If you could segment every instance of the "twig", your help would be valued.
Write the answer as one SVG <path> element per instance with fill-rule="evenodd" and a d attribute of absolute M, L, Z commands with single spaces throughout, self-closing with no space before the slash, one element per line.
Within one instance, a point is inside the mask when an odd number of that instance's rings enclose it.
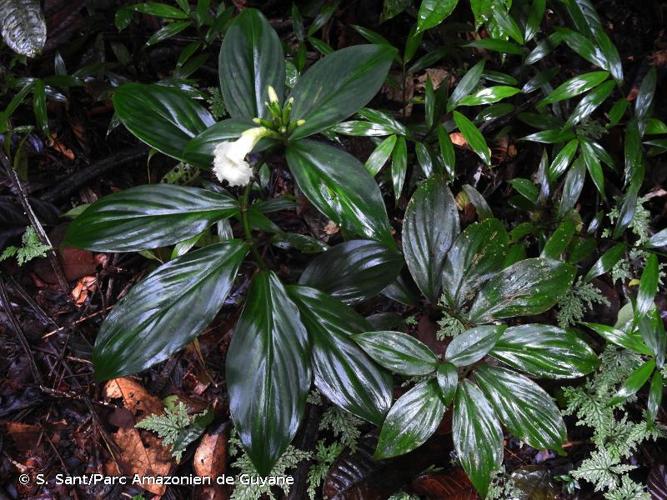
<path fill-rule="evenodd" d="M 0 305 L 4 308 L 12 326 L 28 358 L 33 377 L 36 383 L 42 385 L 43 381 L 35 360 L 32 351 L 19 322 L 12 311 L 11 304 L 8 297 L 4 280 L 0 276 Z"/>
<path fill-rule="evenodd" d="M 36 232 L 42 244 L 50 246 L 47 256 L 58 282 L 60 287 L 67 297 L 69 297 L 69 285 L 62 269 L 55 250 L 38 218 L 30 205 L 27 194 L 16 172 L 12 167 L 7 156 L 2 152 L 0 152 L 0 161 L 5 169 L 7 175 L 15 188 L 16 194 L 28 218 L 31 225 Z"/>
<path fill-rule="evenodd" d="M 142 145 L 118 153 L 93 164 L 88 167 L 69 176 L 62 182 L 46 191 L 41 197 L 44 201 L 52 202 L 60 200 L 68 196 L 79 188 L 112 168 L 140 159 L 147 154 L 148 149 Z"/>

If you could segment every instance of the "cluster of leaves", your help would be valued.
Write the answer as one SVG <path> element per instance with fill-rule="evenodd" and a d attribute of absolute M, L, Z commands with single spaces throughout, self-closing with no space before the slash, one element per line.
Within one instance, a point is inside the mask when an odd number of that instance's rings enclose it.
<path fill-rule="evenodd" d="M 389 110 L 368 107 L 396 66 L 404 79 L 445 58 L 445 46 L 431 51 L 424 34 L 435 33 L 457 6 L 458 1 L 385 1 L 383 20 L 411 11 L 416 21 L 401 50 L 368 27 L 352 27 L 368 43 L 335 50 L 317 35 L 333 16 L 340 2 L 328 2 L 307 28 L 298 7 L 292 8 L 293 43 L 285 45 L 261 12 L 178 0 L 175 6 L 151 1 L 119 8 L 115 21 L 119 30 L 128 29 L 137 14 L 159 16 L 165 23 L 146 43 L 150 46 L 192 31 L 197 35 L 181 52 L 172 75 L 154 84 L 124 83 L 113 90 L 114 119 L 151 148 L 180 162 L 163 183 L 135 187 L 103 197 L 83 210 L 69 227 L 65 244 L 100 252 L 151 252 L 169 246 L 172 254 L 116 304 L 96 337 L 93 360 L 98 381 L 135 373 L 162 362 L 194 340 L 216 318 L 240 275 L 250 280 L 224 367 L 235 431 L 236 469 L 261 474 L 282 474 L 306 459 L 315 460 L 309 478 L 311 498 L 342 447 L 354 447 L 361 420 L 381 428 L 375 458 L 395 457 L 418 448 L 433 434 L 451 406 L 456 457 L 483 497 L 502 465 L 504 429 L 532 447 L 563 452 L 566 428 L 553 398 L 533 379 L 566 379 L 596 373 L 582 388 L 567 390 L 568 410 L 593 429 L 596 450 L 571 477 L 592 482 L 612 499 L 639 492 L 624 463 L 642 440 L 659 435 L 654 423 L 662 395 L 666 336 L 656 302 L 661 273 L 656 250 L 667 245 L 667 229 L 653 234 L 642 191 L 649 158 L 664 153 L 667 125 L 651 115 L 658 77 L 654 67 L 642 78 L 633 108 L 623 94 L 625 84 L 620 57 L 589 0 L 554 2 L 565 16 L 552 33 L 542 32 L 547 1 L 469 2 L 475 29 L 486 34 L 460 49 L 488 55 L 465 68 L 454 87 L 425 78 L 424 91 L 412 104 L 423 105 L 423 119 L 403 120 Z M 452 137 L 462 137 L 478 172 L 486 174 L 495 166 L 487 128 L 506 122 L 495 138 L 523 135 L 522 144 L 542 157 L 533 176 L 511 178 L 510 208 L 527 213 L 527 221 L 509 225 L 497 218 L 460 158 Z M 593 281 L 610 272 L 630 283 L 629 263 L 643 267 L 629 315 L 615 326 L 585 324 L 610 346 L 602 353 L 603 367 L 618 365 L 613 378 L 597 368 L 597 355 L 576 328 L 590 306 L 608 304 Z M 331 247 L 315 238 L 281 228 L 271 214 L 300 207 L 291 196 L 273 197 L 267 181 L 281 170 L 315 209 L 338 226 L 344 241 Z M 423 309 L 439 322 L 438 341 L 448 342 L 441 356 L 408 333 L 377 326 L 354 306 L 381 294 L 415 313 Z M 227 188 L 206 179 L 218 146 L 259 125 L 269 131 L 249 157 L 255 176 L 244 189 Z M 82 74 L 68 76 L 62 60 L 55 62 L 59 78 L 13 82 L 20 90 L 0 115 L 0 132 L 10 131 L 13 113 L 31 92 L 39 131 L 49 135 L 46 102 L 56 86 L 80 86 Z M 319 442 L 314 455 L 292 447 L 312 385 L 333 404 L 320 425 L 338 440 Z M 143 426 L 158 433 L 179 454 L 201 428 L 179 404 Z M 310 259 L 297 280 L 284 278 L 266 257 L 268 247 L 299 251 Z M 220 37 L 219 90 L 195 90 L 188 79 L 207 62 L 210 49 Z M 561 77 L 558 68 L 538 63 L 563 48 L 592 66 L 583 73 Z M 364 164 L 341 148 L 343 136 L 370 137 L 375 147 Z M 648 385 L 646 420 L 640 424 L 616 412 Z M 613 128 L 623 129 L 623 168 L 618 170 L 602 139 Z M 410 198 L 400 224 L 389 216 L 382 192 L 392 190 L 395 201 Z M 392 372 L 414 385 L 394 402 Z M 236 487 L 233 498 L 272 497 L 271 489 L 252 491 Z M 459 218 L 460 205 L 473 206 L 476 222 Z M 594 205 L 593 219 L 584 221 L 581 204 Z M 323 57 L 309 65 L 308 48 L 314 48 Z M 581 200 L 587 181 L 595 196 Z M 557 328 L 548 312 L 558 305 Z M 25 242 L 30 255 L 44 252 Z M 347 432 L 337 435 L 343 414 Z M 207 98 L 213 113 L 199 103 Z M 533 324 L 519 318 L 539 316 Z"/>

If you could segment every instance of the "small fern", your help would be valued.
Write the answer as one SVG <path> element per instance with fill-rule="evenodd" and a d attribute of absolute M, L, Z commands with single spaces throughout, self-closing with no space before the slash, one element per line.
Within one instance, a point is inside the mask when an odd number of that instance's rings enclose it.
<path fill-rule="evenodd" d="M 440 300 L 439 304 L 443 309 L 443 316 L 438 322 L 439 328 L 436 333 L 436 337 L 439 341 L 443 341 L 448 337 L 455 337 L 464 331 L 465 331 L 465 325 L 460 320 L 449 313 L 446 308 L 446 300 L 443 295 Z"/>
<path fill-rule="evenodd" d="M 51 247 L 42 243 L 39 238 L 36 231 L 32 226 L 28 226 L 25 231 L 22 237 L 22 243 L 20 247 L 12 246 L 6 247 L 0 256 L 0 261 L 6 260 L 12 257 L 15 257 L 19 265 L 22 266 L 33 259 L 40 257 L 46 257 L 47 253 L 51 248 Z"/>
<path fill-rule="evenodd" d="M 315 455 L 315 462 L 309 470 L 307 479 L 308 483 L 307 493 L 310 500 L 314 500 L 320 487 L 333 463 L 338 457 L 345 447 L 339 442 L 335 442 L 329 445 L 325 444 L 324 440 L 319 440 L 316 446 Z"/>
<path fill-rule="evenodd" d="M 585 313 L 593 308 L 594 304 L 609 306 L 609 302 L 595 285 L 591 283 L 584 283 L 580 276 L 575 284 L 559 300 L 557 306 L 558 310 L 557 315 L 557 319 L 558 323 L 561 328 L 567 328 L 577 323 L 583 319 Z"/>
<path fill-rule="evenodd" d="M 333 406 L 325 410 L 319 425 L 319 430 L 329 430 L 337 440 L 341 444 L 343 448 L 348 447 L 353 453 L 357 449 L 359 437 L 361 433 L 360 428 L 363 423 L 361 420 L 349 413 L 337 407 Z"/>
<path fill-rule="evenodd" d="M 179 401 L 176 405 L 173 399 L 166 398 L 165 403 L 165 413 L 161 415 L 151 415 L 138 422 L 134 427 L 154 432 L 161 438 L 164 445 L 171 447 L 172 454 L 179 463 L 188 445 L 200 437 L 213 418 L 213 414 L 208 410 L 196 415 L 189 415 L 186 405 Z"/>

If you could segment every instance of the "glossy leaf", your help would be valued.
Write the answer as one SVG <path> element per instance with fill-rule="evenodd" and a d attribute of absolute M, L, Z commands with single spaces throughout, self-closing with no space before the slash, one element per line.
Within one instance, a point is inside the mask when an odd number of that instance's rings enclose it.
<path fill-rule="evenodd" d="M 302 274 L 299 280 L 300 284 L 321 290 L 346 303 L 354 303 L 362 301 L 377 295 L 388 285 L 396 279 L 402 267 L 402 258 L 400 254 L 375 241 L 369 240 L 352 240 L 334 246 L 311 261 Z"/>
<path fill-rule="evenodd" d="M 655 422 L 657 414 L 662 402 L 663 396 L 663 386 L 664 388 L 663 378 L 660 371 L 656 370 L 653 374 L 650 385 L 647 406 L 647 420 L 651 423 Z"/>
<path fill-rule="evenodd" d="M 454 406 L 452 427 L 454 444 L 460 463 L 477 491 L 482 498 L 486 496 L 492 475 L 501 465 L 503 460 L 503 433 L 495 413 L 486 398 L 477 386 L 468 380 L 464 380 L 457 391 Z"/>
<path fill-rule="evenodd" d="M 582 98 L 570 115 L 564 127 L 571 127 L 576 125 L 591 115 L 610 95 L 615 87 L 615 83 L 612 81 L 608 81 L 603 83 L 591 91 Z"/>
<path fill-rule="evenodd" d="M 457 309 L 461 307 L 470 293 L 474 291 L 494 274 L 501 269 L 509 242 L 509 237 L 503 225 L 496 219 L 487 219 L 482 222 L 469 225 L 457 238 L 447 254 L 445 264 L 442 270 L 443 291 L 449 303 Z"/>
<path fill-rule="evenodd" d="M 285 70 L 283 49 L 279 37 L 268 21 L 258 9 L 245 8 L 231 23 L 223 39 L 219 55 L 218 68 L 223 100 L 232 118 L 241 119 L 263 118 L 269 115 L 264 103 L 268 101 L 268 85 L 272 86 L 281 100 L 284 92 Z"/>
<path fill-rule="evenodd" d="M 551 325 L 533 324 L 526 324 L 508 328 L 503 334 L 490 354 L 500 361 L 531 376 L 542 378 L 559 379 L 574 378 L 586 375 L 594 370 L 597 365 L 597 357 L 590 347 L 571 330 L 564 330 Z"/>
<path fill-rule="evenodd" d="M 648 117 L 654 98 L 657 80 L 657 70 L 653 65 L 642 80 L 635 102 L 635 115 L 639 121 L 642 121 Z"/>
<path fill-rule="evenodd" d="M 573 163 L 566 176 L 564 182 L 560 201 L 558 209 L 558 213 L 560 217 L 564 217 L 568 212 L 576 206 L 584 186 L 586 174 L 586 164 L 582 156 L 578 156 Z"/>
<path fill-rule="evenodd" d="M 423 444 L 437 429 L 444 415 L 445 405 L 440 394 L 439 388 L 435 380 L 431 380 L 419 383 L 403 395 L 396 401 L 387 415 L 380 432 L 377 448 L 374 455 L 375 459 L 385 459 L 408 453 Z"/>
<path fill-rule="evenodd" d="M 575 138 L 574 132 L 570 129 L 560 129 L 549 129 L 534 133 L 524 137 L 520 140 L 549 144 L 566 142 Z"/>
<path fill-rule="evenodd" d="M 312 362 L 315 384 L 319 391 L 336 405 L 361 418 L 379 426 L 391 405 L 392 397 L 392 378 L 385 371 L 377 367 L 373 362 L 353 340 L 353 335 L 372 330 L 370 323 L 348 306 L 324 293 L 311 288 L 299 286 L 289 286 L 288 292 L 299 308 L 302 321 L 311 336 L 313 347 Z"/>
<path fill-rule="evenodd" d="M 584 277 L 584 281 L 589 282 L 595 278 L 609 272 L 622 257 L 625 251 L 625 244 L 621 243 L 618 243 L 608 250 L 597 260 Z"/>
<path fill-rule="evenodd" d="M 470 95 L 466 96 L 459 101 L 459 106 L 474 106 L 490 104 L 494 103 L 511 96 L 515 95 L 520 92 L 520 89 L 514 87 L 501 85 L 482 89 Z"/>
<path fill-rule="evenodd" d="M 636 393 L 644 386 L 651 376 L 655 369 L 656 365 L 655 360 L 652 359 L 645 362 L 631 373 L 619 389 L 611 400 L 610 404 L 620 403 Z"/>
<path fill-rule="evenodd" d="M 653 306 L 654 302 L 654 298 L 657 292 L 659 283 L 659 266 L 657 256 L 653 253 L 649 253 L 646 259 L 646 262 L 641 277 L 637 296 L 636 311 L 638 315 L 645 315 Z"/>
<path fill-rule="evenodd" d="M 653 248 L 659 248 L 667 245 L 667 227 L 651 236 L 648 242 L 648 245 Z"/>
<path fill-rule="evenodd" d="M 547 241 L 540 256 L 542 257 L 554 259 L 559 259 L 566 249 L 575 233 L 576 229 L 575 223 L 570 219 L 566 219 L 561 223 Z"/>
<path fill-rule="evenodd" d="M 326 216 L 352 233 L 378 240 L 393 248 L 394 244 L 383 200 L 379 189 L 374 180 L 355 157 L 341 150 L 326 144 L 307 140 L 292 143 L 288 146 L 286 154 L 289 167 L 300 189 L 312 204 Z"/>
<path fill-rule="evenodd" d="M 443 20 L 449 16 L 456 6 L 459 0 L 422 0 L 417 15 L 417 33 L 422 32 L 432 28 L 440 24 Z"/>
<path fill-rule="evenodd" d="M 377 175 L 390 157 L 393 151 L 397 141 L 397 135 L 391 135 L 385 139 L 376 147 L 367 160 L 365 164 L 366 170 L 373 176 Z"/>
<path fill-rule="evenodd" d="M 476 126 L 464 115 L 454 110 L 453 117 L 455 123 L 471 149 L 489 166 L 491 162 L 491 157 L 490 150 L 482 134 Z"/>
<path fill-rule="evenodd" d="M 305 124 L 296 128 L 291 136 L 292 140 L 303 138 L 318 132 L 350 116 L 366 104 L 378 92 L 386 77 L 395 54 L 395 49 L 384 45 L 356 45 L 336 51 L 317 62 L 300 77 L 291 94 L 295 99 L 292 111 L 292 120 L 305 119 Z"/>
<path fill-rule="evenodd" d="M 192 341 L 215 317 L 229 292 L 240 265 L 247 251 L 247 246 L 239 240 L 230 240 L 223 243 L 211 245 L 173 260 L 159 267 L 131 289 L 127 295 L 119 301 L 105 320 L 96 338 L 93 354 L 95 377 L 99 381 L 139 372 L 166 359 Z"/>
<path fill-rule="evenodd" d="M 397 201 L 400 197 L 407 172 L 407 145 L 405 137 L 399 135 L 396 144 L 392 153 L 391 174 L 395 198 Z"/>
<path fill-rule="evenodd" d="M 484 69 L 485 61 L 482 60 L 476 64 L 461 78 L 456 87 L 452 92 L 448 100 L 447 107 L 447 111 L 453 110 L 464 97 L 468 95 L 477 87 Z"/>
<path fill-rule="evenodd" d="M 524 40 L 527 42 L 534 38 L 539 30 L 546 8 L 546 0 L 533 0 L 530 6 L 524 32 Z"/>
<path fill-rule="evenodd" d="M 507 328 L 503 325 L 484 325 L 469 329 L 453 338 L 453 339 L 448 345 L 445 354 L 445 360 L 457 367 L 469 366 L 480 360 L 490 352 L 493 348 L 503 332 Z"/>
<path fill-rule="evenodd" d="M 1 34 L 6 44 L 17 54 L 28 57 L 35 57 L 43 50 L 47 37 L 47 28 L 45 18 L 38 0 L 0 0 Z"/>
<path fill-rule="evenodd" d="M 644 355 L 652 355 L 651 351 L 645 344 L 641 336 L 633 332 L 629 333 L 611 326 L 594 323 L 582 323 L 602 337 L 607 341 L 619 346 Z"/>
<path fill-rule="evenodd" d="M 436 379 L 441 392 L 444 404 L 449 405 L 455 396 L 458 385 L 458 370 L 452 363 L 444 362 L 438 365 L 436 373 Z"/>
<path fill-rule="evenodd" d="M 355 335 L 354 339 L 363 350 L 380 365 L 392 372 L 407 376 L 420 376 L 427 375 L 435 370 L 438 359 L 429 347 L 410 335 L 394 331 L 374 331 Z"/>
<path fill-rule="evenodd" d="M 456 157 L 454 147 L 450 137 L 446 130 L 443 126 L 438 126 L 437 133 L 440 156 L 445 169 L 445 171 L 449 178 L 455 178 Z"/>
<path fill-rule="evenodd" d="M 590 176 L 598 191 L 604 198 L 605 192 L 604 173 L 600 161 L 594 148 L 587 140 L 581 140 L 581 153 L 582 159 Z"/>
<path fill-rule="evenodd" d="M 479 221 L 481 222 L 493 217 L 493 213 L 487 202 L 479 191 L 469 184 L 464 184 L 462 188 L 468 199 L 475 209 Z"/>
<path fill-rule="evenodd" d="M 230 413 L 242 444 L 259 474 L 268 475 L 297 432 L 305 407 L 306 397 L 311 385 L 310 344 L 308 333 L 300 320 L 299 311 L 277 276 L 272 272 L 263 271 L 255 276 L 249 288 L 246 304 L 235 328 L 226 359 L 226 381 L 228 385 Z"/>
<path fill-rule="evenodd" d="M 562 445 L 567 437 L 565 424 L 558 408 L 549 394 L 537 384 L 526 377 L 506 369 L 483 365 L 475 371 L 475 380 L 488 399 L 503 424 L 514 436 L 536 449 L 549 449 L 556 450 L 562 453 Z"/>
<path fill-rule="evenodd" d="M 437 177 L 431 177 L 421 184 L 414 193 L 407 207 L 403 224 L 402 246 L 408 268 L 417 285 L 424 295 L 433 303 L 437 303 L 440 295 L 441 284 L 440 280 L 446 254 L 459 232 L 459 221 L 456 203 L 443 178 Z"/>
<path fill-rule="evenodd" d="M 227 194 L 210 191 L 199 188 L 164 184 L 154 184 L 135 187 L 106 196 L 87 207 L 68 227 L 65 241 L 67 245 L 99 252 L 126 252 L 157 248 L 177 243 L 199 234 L 215 222 L 238 212 L 238 202 Z"/>
<path fill-rule="evenodd" d="M 568 80 L 559 86 L 537 105 L 544 105 L 551 104 L 572 98 L 596 87 L 608 78 L 609 73 L 605 71 L 597 71 L 578 75 Z"/>
<path fill-rule="evenodd" d="M 659 368 L 663 368 L 664 359 L 667 346 L 667 336 L 661 314 L 655 306 L 645 314 L 638 317 L 638 328 L 645 345 L 650 349 L 651 353 L 655 358 Z"/>
<path fill-rule="evenodd" d="M 485 39 L 475 40 L 466 44 L 463 46 L 478 48 L 507 54 L 520 55 L 524 55 L 524 50 L 521 46 L 516 44 L 516 43 L 500 39 L 484 38 Z"/>
<path fill-rule="evenodd" d="M 575 271 L 571 265 L 556 260 L 540 258 L 533 258 L 520 261 L 503 270 L 486 282 L 471 307 L 469 315 L 471 321 L 478 323 L 498 319 L 539 314 L 551 308 L 568 289 L 573 282 Z"/>
<path fill-rule="evenodd" d="M 153 148 L 176 159 L 183 159 L 183 151 L 192 138 L 203 132 L 215 122 L 212 115 L 203 107 L 181 91 L 173 88 L 152 84 L 126 83 L 115 90 L 113 97 L 113 105 L 118 118 L 132 134 Z"/>

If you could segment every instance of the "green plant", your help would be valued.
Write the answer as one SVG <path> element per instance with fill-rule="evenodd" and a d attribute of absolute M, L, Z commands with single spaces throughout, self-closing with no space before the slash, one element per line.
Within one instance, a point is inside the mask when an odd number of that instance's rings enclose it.
<path fill-rule="evenodd" d="M 165 414 L 157 415 L 149 415 L 136 424 L 135 427 L 155 432 L 162 439 L 163 444 L 170 447 L 173 456 L 179 463 L 188 445 L 200 437 L 206 428 L 213 420 L 213 414 L 208 410 L 195 415 L 189 415 L 187 406 L 175 398 L 165 398 Z"/>
<path fill-rule="evenodd" d="M 45 257 L 50 248 L 48 245 L 42 244 L 35 230 L 32 226 L 28 226 L 22 236 L 22 243 L 20 247 L 12 246 L 6 247 L 0 255 L 0 262 L 13 257 L 16 258 L 18 265 L 22 266 L 34 258 Z"/>

